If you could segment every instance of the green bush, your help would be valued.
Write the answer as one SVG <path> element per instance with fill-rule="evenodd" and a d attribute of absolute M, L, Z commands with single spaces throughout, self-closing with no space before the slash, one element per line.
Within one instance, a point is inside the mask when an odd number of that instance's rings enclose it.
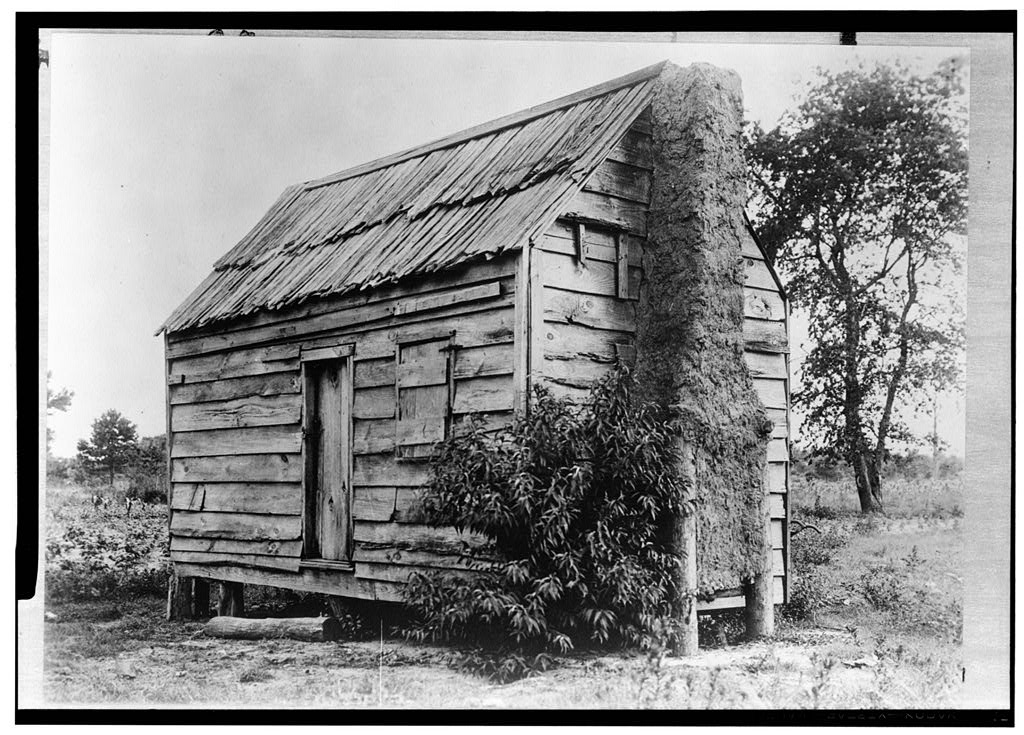
<path fill-rule="evenodd" d="M 462 645 L 470 650 L 464 666 L 501 681 L 550 665 L 549 653 L 563 653 L 582 646 L 651 645 L 656 622 L 669 615 L 673 572 L 679 560 L 666 547 L 663 520 L 681 512 L 681 482 L 675 473 L 674 442 L 670 427 L 656 419 L 653 408 L 633 401 L 631 378 L 625 369 L 615 371 L 593 388 L 590 404 L 576 408 L 538 388 L 528 417 L 517 418 L 512 427 L 491 435 L 473 421 L 465 431 L 441 444 L 432 465 L 432 478 L 420 501 L 432 524 L 471 530 L 492 540 L 486 552 L 498 560 L 478 565 L 483 570 L 473 578 L 447 573 L 413 574 L 405 596 L 415 620 L 405 631 L 410 638 Z"/>
<path fill-rule="evenodd" d="M 161 506 L 144 506 L 125 516 L 119 507 L 109 511 L 101 511 L 69 521 L 49 537 L 46 544 L 46 595 L 49 600 L 83 599 L 165 592 L 170 565 L 167 548 L 166 511 Z"/>

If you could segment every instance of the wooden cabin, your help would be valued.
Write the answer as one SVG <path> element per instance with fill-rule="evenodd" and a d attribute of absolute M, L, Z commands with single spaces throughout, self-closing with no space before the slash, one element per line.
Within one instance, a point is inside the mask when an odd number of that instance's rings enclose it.
<path fill-rule="evenodd" d="M 324 178 L 291 186 L 161 327 L 165 339 L 170 467 L 170 553 L 177 577 L 274 586 L 365 599 L 399 601 L 403 583 L 414 569 L 464 567 L 460 551 L 480 540 L 425 524 L 415 511 L 416 490 L 426 482 L 432 447 L 474 412 L 495 428 L 526 407 L 532 383 L 540 382 L 574 401 L 585 400 L 589 386 L 619 360 L 631 360 L 651 183 L 651 88 L 661 64 L 583 91 Z M 775 602 L 786 600 L 788 417 L 787 305 L 781 284 L 749 226 L 741 252 L 746 265 L 745 360 L 776 427 L 768 451 Z M 743 606 L 740 589 L 722 590 L 700 610 Z"/>

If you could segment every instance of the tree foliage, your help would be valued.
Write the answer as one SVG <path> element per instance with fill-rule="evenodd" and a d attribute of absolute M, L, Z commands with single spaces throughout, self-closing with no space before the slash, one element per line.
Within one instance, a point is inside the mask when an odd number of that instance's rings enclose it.
<path fill-rule="evenodd" d="M 793 395 L 793 403 L 805 411 L 805 436 L 816 451 L 845 459 L 854 472 L 863 510 L 881 508 L 880 470 L 891 441 L 911 438 L 900 409 L 923 407 L 938 390 L 958 383 L 963 342 L 963 321 L 959 291 L 962 240 L 966 227 L 967 189 L 966 111 L 958 59 L 950 59 L 934 74 L 922 76 L 884 65 L 834 73 L 820 70 L 804 101 L 770 132 L 753 125 L 747 129 L 748 157 L 752 169 L 755 222 L 784 275 L 794 307 L 807 311 L 811 347 L 802 366 L 802 388 Z"/>
<path fill-rule="evenodd" d="M 62 387 L 56 392 L 50 387 L 51 371 L 47 371 L 47 416 L 52 416 L 54 411 L 66 412 L 70 407 L 74 393 L 66 388 Z M 53 437 L 53 430 L 47 425 L 46 434 L 46 445 L 47 455 L 49 455 Z"/>
<path fill-rule="evenodd" d="M 592 404 L 579 410 L 538 388 L 528 417 L 519 417 L 511 428 L 491 435 L 475 422 L 465 432 L 443 442 L 432 466 L 432 478 L 420 501 L 431 523 L 479 533 L 492 541 L 486 552 L 498 561 L 483 564 L 489 571 L 474 579 L 444 573 L 413 576 L 406 598 L 419 617 L 409 634 L 415 639 L 462 644 L 478 649 L 477 668 L 500 680 L 514 677 L 545 662 L 547 654 L 595 644 L 647 644 L 656 625 L 670 612 L 672 569 L 679 563 L 662 538 L 662 522 L 680 512 L 682 495 L 671 430 L 655 418 L 651 407 L 636 405 L 631 396 L 632 379 L 624 371 L 614 373 L 592 390 Z"/>
<path fill-rule="evenodd" d="M 104 473 L 109 479 L 109 484 L 113 485 L 115 473 L 127 465 L 135 458 L 138 448 L 137 431 L 134 424 L 114 409 L 109 409 L 93 422 L 91 437 L 88 441 L 84 439 L 79 440 L 77 447 L 79 460 L 84 468 L 95 474 Z"/>

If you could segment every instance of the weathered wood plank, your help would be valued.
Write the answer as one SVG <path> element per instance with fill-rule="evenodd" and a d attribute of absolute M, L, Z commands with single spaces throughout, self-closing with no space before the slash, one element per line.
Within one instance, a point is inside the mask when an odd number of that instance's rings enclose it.
<path fill-rule="evenodd" d="M 394 547 L 365 546 L 357 544 L 354 553 L 353 558 L 357 565 L 361 563 L 387 564 L 399 566 L 408 565 L 436 570 L 451 569 L 459 569 L 486 568 L 490 563 L 485 559 L 476 559 L 470 556 L 458 554 L 446 554 L 414 549 L 405 549 Z"/>
<path fill-rule="evenodd" d="M 353 515 L 356 521 L 368 521 L 387 522 L 391 521 L 396 509 L 396 487 L 366 487 L 356 486 L 354 490 Z"/>
<path fill-rule="evenodd" d="M 415 524 L 381 523 L 363 521 L 355 524 L 355 539 L 357 543 L 393 546 L 438 552 L 442 550 L 449 552 L 472 548 L 479 548 L 488 544 L 486 537 L 468 532 L 459 533 L 453 528 Z"/>
<path fill-rule="evenodd" d="M 651 180 L 651 171 L 644 167 L 639 167 L 613 160 L 606 159 L 597 168 L 584 185 L 584 189 L 589 191 L 606 194 L 646 205 L 650 202 Z"/>
<path fill-rule="evenodd" d="M 403 388 L 421 387 L 447 384 L 448 378 L 447 372 L 448 364 L 448 356 L 446 352 L 437 352 L 436 354 L 418 359 L 403 362 L 396 366 L 396 376 L 398 387 Z"/>
<path fill-rule="evenodd" d="M 581 388 L 589 389 L 615 367 L 615 361 L 596 361 L 588 357 L 578 357 L 570 359 L 559 359 L 546 355 L 543 368 L 543 374 L 547 380 L 563 385 Z"/>
<path fill-rule="evenodd" d="M 395 435 L 396 446 L 431 444 L 441 441 L 445 438 L 445 416 L 418 416 L 418 417 L 398 420 Z"/>
<path fill-rule="evenodd" d="M 267 397 L 282 394 L 292 394 L 301 392 L 301 383 L 298 371 L 276 373 L 195 383 L 189 383 L 169 386 L 170 401 L 172 405 L 228 400 L 249 397 Z"/>
<path fill-rule="evenodd" d="M 769 492 L 786 494 L 788 490 L 787 477 L 787 467 L 786 463 L 777 462 L 769 463 L 768 472 L 768 486 Z"/>
<path fill-rule="evenodd" d="M 544 285 L 576 292 L 614 297 L 617 295 L 617 263 L 591 260 L 582 265 L 576 258 L 558 253 L 542 251 L 541 263 Z M 630 267 L 629 299 L 638 299 L 641 277 L 641 269 Z"/>
<path fill-rule="evenodd" d="M 614 236 L 616 231 L 595 226 L 591 226 L 586 229 L 584 240 L 586 247 L 587 258 L 607 262 L 617 262 L 617 255 Z M 538 242 L 542 250 L 576 257 L 576 246 L 573 239 L 573 224 L 558 219 Z M 624 235 L 629 266 L 642 267 L 643 240 L 634 236 Z"/>
<path fill-rule="evenodd" d="M 503 294 L 499 282 L 494 281 L 487 284 L 468 288 L 449 289 L 442 292 L 404 299 L 376 302 L 310 316 L 303 319 L 277 323 L 251 329 L 214 334 L 171 345 L 171 356 L 175 357 L 237 349 L 249 345 L 271 341 L 294 340 L 316 334 L 348 330 L 355 332 L 422 319 L 438 318 L 442 315 L 480 309 L 482 300 L 499 298 Z"/>
<path fill-rule="evenodd" d="M 255 567 L 277 569 L 292 572 L 298 572 L 301 560 L 297 557 L 278 556 L 247 554 L 229 554 L 192 551 L 180 551 L 171 549 L 170 554 L 171 561 L 175 563 L 210 564 L 219 565 L 223 564 L 247 567 Z"/>
<path fill-rule="evenodd" d="M 353 423 L 353 454 L 358 455 L 376 454 L 394 451 L 395 446 L 396 428 L 394 419 L 373 420 L 357 419 Z"/>
<path fill-rule="evenodd" d="M 396 404 L 394 383 L 383 387 L 355 390 L 353 400 L 353 415 L 355 419 L 371 419 L 394 418 Z"/>
<path fill-rule="evenodd" d="M 785 303 L 778 292 L 751 288 L 744 288 L 744 313 L 745 317 L 777 321 L 784 321 L 786 317 Z"/>
<path fill-rule="evenodd" d="M 498 297 L 501 293 L 501 288 L 497 280 L 477 286 L 457 289 L 428 295 L 403 299 L 396 304 L 394 310 L 395 315 L 401 315 L 409 313 L 441 308 L 457 304 L 461 304 Z"/>
<path fill-rule="evenodd" d="M 386 563 L 358 562 L 355 567 L 355 574 L 357 578 L 362 578 L 403 584 L 407 583 L 411 574 L 418 573 L 432 574 L 440 571 L 435 568 L 406 565 L 394 565 Z M 484 572 L 455 567 L 445 570 L 447 574 L 458 577 L 471 578 Z"/>
<path fill-rule="evenodd" d="M 778 287 L 766 263 L 759 258 L 744 258 L 745 268 L 746 268 L 745 285 L 756 288 L 771 290 L 777 290 Z"/>
<path fill-rule="evenodd" d="M 193 341 L 199 337 L 212 334 L 222 334 L 228 331 L 236 332 L 291 321 L 301 322 L 312 316 L 348 309 L 372 303 L 418 296 L 449 288 L 454 284 L 465 286 L 510 276 L 514 273 L 516 252 L 488 260 L 479 260 L 439 273 L 409 279 L 400 285 L 382 285 L 369 291 L 316 300 L 303 304 L 271 311 L 262 311 L 230 321 L 169 335 L 169 341 L 173 343 Z"/>
<path fill-rule="evenodd" d="M 778 573 L 780 572 L 785 573 L 785 558 L 783 549 L 773 549 L 772 554 L 773 572 Z"/>
<path fill-rule="evenodd" d="M 774 426 L 772 436 L 772 438 L 788 438 L 788 418 L 786 410 L 782 409 L 766 409 L 768 416 L 773 422 Z"/>
<path fill-rule="evenodd" d="M 174 566 L 181 576 L 192 576 L 234 582 L 263 585 L 324 594 L 401 603 L 404 586 L 392 583 L 355 578 L 354 573 L 334 570 L 301 568 L 297 574 L 264 569 L 182 563 Z"/>
<path fill-rule="evenodd" d="M 513 342 L 514 332 L 514 301 L 511 297 L 507 300 L 503 297 L 501 301 L 485 307 L 477 307 L 477 311 L 449 317 L 434 318 L 417 322 L 403 321 L 402 326 L 376 328 L 359 333 L 348 332 L 333 336 L 311 338 L 302 342 L 303 348 L 312 348 L 344 338 L 354 338 L 356 344 L 354 358 L 357 364 L 366 360 L 394 357 L 395 341 L 405 341 L 412 335 L 422 336 L 436 333 L 436 337 L 449 336 L 454 330 L 457 343 L 463 347 L 470 347 Z"/>
<path fill-rule="evenodd" d="M 785 495 L 776 493 L 771 493 L 769 497 L 770 518 L 785 519 L 786 515 L 785 510 Z"/>
<path fill-rule="evenodd" d="M 514 370 L 514 348 L 513 344 L 504 343 L 480 347 L 462 348 L 456 351 L 455 356 L 454 375 L 455 379 L 512 374 Z"/>
<path fill-rule="evenodd" d="M 649 169 L 653 167 L 652 139 L 649 132 L 631 129 L 627 131 L 608 155 L 608 159 L 635 166 L 644 167 Z"/>
<path fill-rule="evenodd" d="M 389 357 L 364 360 L 357 360 L 354 364 L 354 388 L 358 389 L 383 386 L 387 385 L 393 386 L 395 382 L 395 364 L 393 354 Z"/>
<path fill-rule="evenodd" d="M 786 380 L 755 377 L 753 380 L 754 386 L 763 404 L 768 408 L 778 408 L 783 409 L 787 407 Z"/>
<path fill-rule="evenodd" d="M 608 195 L 584 190 L 574 197 L 566 208 L 565 217 L 570 219 L 577 217 L 613 224 L 637 236 L 646 237 L 647 225 L 647 205 Z"/>
<path fill-rule="evenodd" d="M 408 462 L 396 461 L 392 455 L 356 455 L 354 459 L 353 486 L 420 486 L 426 483 L 429 477 L 429 466 L 422 462 Z"/>
<path fill-rule="evenodd" d="M 184 511 L 178 511 L 172 514 L 171 535 L 178 536 L 256 540 L 289 540 L 301 538 L 301 518 L 297 516 L 287 516 L 245 513 L 196 513 Z"/>
<path fill-rule="evenodd" d="M 746 350 L 780 353 L 788 352 L 789 348 L 785 322 L 769 321 L 745 318 L 743 322 L 743 337 Z"/>
<path fill-rule="evenodd" d="M 298 366 L 299 345 L 273 345 L 272 346 L 246 349 L 239 349 L 224 353 L 172 359 L 170 362 L 168 383 L 173 384 L 190 383 L 295 370 Z"/>
<path fill-rule="evenodd" d="M 615 331 L 589 328 L 576 323 L 560 324 L 545 322 L 543 338 L 545 346 L 545 359 L 569 359 L 588 358 L 598 361 L 612 363 L 616 360 L 616 345 L 631 344 L 634 338 L 632 333 L 625 331 Z"/>
<path fill-rule="evenodd" d="M 277 454 L 273 455 L 242 455 L 172 459 L 172 482 L 300 482 L 302 474 L 301 454 Z"/>
<path fill-rule="evenodd" d="M 786 439 L 776 439 L 772 438 L 769 442 L 767 455 L 769 462 L 783 462 L 789 460 L 788 444 Z"/>
<path fill-rule="evenodd" d="M 301 557 L 302 547 L 302 540 L 257 540 L 171 536 L 170 541 L 170 551 L 197 552 L 224 554 L 259 555 L 272 556 L 293 557 L 297 559 Z"/>
<path fill-rule="evenodd" d="M 750 373 L 754 377 L 763 377 L 784 379 L 788 378 L 788 374 L 785 355 L 778 353 L 762 353 L 748 350 L 744 352 L 744 360 Z"/>
<path fill-rule="evenodd" d="M 568 324 L 577 324 L 595 329 L 614 330 L 621 332 L 634 332 L 636 327 L 636 302 L 631 300 L 621 300 L 613 297 L 578 293 L 547 287 L 543 291 L 545 321 Z"/>
<path fill-rule="evenodd" d="M 741 235 L 741 246 L 742 256 L 760 260 L 764 259 L 761 251 L 750 232 L 745 226 Z"/>
<path fill-rule="evenodd" d="M 710 601 L 698 599 L 697 606 L 699 612 L 706 612 L 726 609 L 743 608 L 745 605 L 745 597 L 741 594 L 730 594 L 716 597 Z"/>
<path fill-rule="evenodd" d="M 182 404 L 171 406 L 171 427 L 174 432 L 196 431 L 291 424 L 296 424 L 300 421 L 301 409 L 301 394 L 283 394 L 272 396 L 251 396 L 224 401 L 208 402 L 193 404 Z"/>
<path fill-rule="evenodd" d="M 257 454 L 296 453 L 301 450 L 301 434 L 298 424 L 291 425 L 261 426 L 238 429 L 220 429 L 201 431 L 181 431 L 176 433 L 174 445 L 171 453 L 171 457 L 193 457 L 238 454 Z"/>
<path fill-rule="evenodd" d="M 453 406 L 453 412 L 459 414 L 477 412 L 493 412 L 513 409 L 514 400 L 514 388 L 511 375 L 495 376 L 469 379 L 456 382 Z"/>
<path fill-rule="evenodd" d="M 176 483 L 172 485 L 171 500 L 171 510 L 226 512 L 244 512 L 292 515 L 301 514 L 302 488 L 300 483 L 226 483 Z"/>

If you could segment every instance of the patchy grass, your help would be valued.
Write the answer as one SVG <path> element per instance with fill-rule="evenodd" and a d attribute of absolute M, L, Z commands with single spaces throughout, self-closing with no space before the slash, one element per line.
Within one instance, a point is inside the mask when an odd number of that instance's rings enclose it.
<path fill-rule="evenodd" d="M 960 536 L 959 489 L 889 486 L 890 516 L 863 518 L 849 510 L 857 500 L 848 483 L 815 484 L 795 483 L 793 516 L 813 523 L 822 533 L 807 529 L 794 536 L 792 554 L 796 570 L 792 603 L 779 611 L 777 633 L 771 641 L 743 643 L 741 617 L 733 613 L 702 619 L 700 655 L 680 660 L 657 650 L 649 654 L 579 655 L 561 657 L 555 669 L 511 684 L 497 685 L 450 668 L 451 652 L 446 648 L 411 644 L 385 632 L 382 656 L 379 621 L 365 616 L 351 628 L 363 640 L 317 644 L 285 640 L 241 641 L 206 638 L 200 622 L 166 622 L 164 595 L 131 590 L 94 600 L 89 594 L 49 599 L 48 610 L 57 616 L 44 630 L 46 696 L 50 706 L 217 706 L 221 707 L 724 708 L 943 708 L 956 706 L 961 678 L 962 541 Z M 314 615 L 328 611 L 323 597 L 247 586 L 246 605 L 253 615 Z M 48 510 L 48 534 L 88 519 L 112 533 L 120 522 L 114 513 L 95 512 L 87 498 L 62 489 L 65 496 Z M 845 503 L 831 514 L 805 515 L 816 504 Z M 154 533 L 166 532 L 165 518 L 158 526 L 156 505 L 151 512 Z"/>

